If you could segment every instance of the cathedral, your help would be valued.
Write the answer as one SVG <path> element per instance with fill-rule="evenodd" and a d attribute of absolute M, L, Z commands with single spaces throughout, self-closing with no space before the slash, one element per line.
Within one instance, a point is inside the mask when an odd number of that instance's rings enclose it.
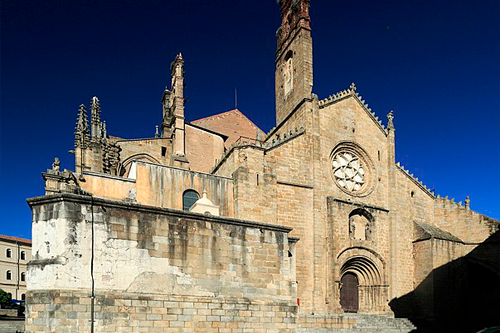
<path fill-rule="evenodd" d="M 282 20 L 278 30 L 275 63 L 276 126 L 266 134 L 237 109 L 189 122 L 185 122 L 184 75 L 185 60 L 179 53 L 172 62 L 170 84 L 161 97 L 160 125 L 152 138 L 126 139 L 107 133 L 98 98 L 91 98 L 88 118 L 85 104 L 78 108 L 74 143 L 75 171 L 61 169 L 58 158 L 43 175 L 46 195 L 27 199 L 32 211 L 33 257 L 28 270 L 26 332 L 268 332 L 408 332 L 441 319 L 469 314 L 474 310 L 461 304 L 470 279 L 477 279 L 473 272 L 480 271 L 479 278 L 498 282 L 498 266 L 485 258 L 494 257 L 490 239 L 498 234 L 499 222 L 471 210 L 468 199 L 461 203 L 437 195 L 395 160 L 396 131 L 393 112 L 387 113 L 387 127 L 363 100 L 354 83 L 344 90 L 322 99 L 313 90 L 313 49 L 308 0 L 278 0 Z M 487 311 L 474 312 L 485 324 L 498 313 L 498 306 Z M 499 300 L 500 290 L 496 282 L 489 293 L 484 293 L 484 302 Z"/>

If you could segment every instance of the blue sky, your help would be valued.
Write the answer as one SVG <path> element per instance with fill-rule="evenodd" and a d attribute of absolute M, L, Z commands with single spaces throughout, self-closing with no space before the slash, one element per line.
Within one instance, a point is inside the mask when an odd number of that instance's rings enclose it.
<path fill-rule="evenodd" d="M 169 79 L 169 66 L 177 52 L 182 52 L 186 62 L 186 116 L 189 121 L 234 108 L 234 88 L 238 89 L 238 107 L 266 132 L 274 125 L 274 72 L 275 32 L 279 25 L 279 9 L 275 0 L 244 1 L 214 0 L 131 1 L 1 0 L 1 77 L 0 154 L 0 234 L 31 237 L 30 210 L 24 199 L 44 194 L 41 172 L 50 167 L 55 155 L 61 159 L 61 168 L 74 169 L 74 161 L 68 150 L 72 149 L 76 112 L 80 103 L 88 104 L 95 94 L 101 99 L 102 118 L 107 121 L 108 134 L 131 138 L 152 136 L 161 119 L 161 94 Z M 500 9 L 499 1 L 394 1 L 329 1 L 311 0 L 311 9 L 314 47 L 314 92 L 323 98 L 356 83 L 358 90 L 381 119 L 390 109 L 395 110 L 397 160 L 438 193 L 462 201 L 469 194 L 472 209 L 500 220 Z"/>

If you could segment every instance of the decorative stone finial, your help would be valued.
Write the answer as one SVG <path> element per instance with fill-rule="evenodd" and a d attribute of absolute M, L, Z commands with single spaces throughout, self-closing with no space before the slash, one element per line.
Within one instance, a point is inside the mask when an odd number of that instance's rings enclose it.
<path fill-rule="evenodd" d="M 101 111 L 99 99 L 95 96 L 91 99 L 90 105 L 91 113 L 91 135 L 93 139 L 93 140 L 98 139 L 102 137 L 101 128 L 101 123 L 100 119 Z"/>
<path fill-rule="evenodd" d="M 393 130 L 394 130 L 394 125 L 393 121 L 394 117 L 394 111 L 392 110 L 387 114 L 388 124 L 387 128 Z"/>
<path fill-rule="evenodd" d="M 350 85 L 350 90 L 353 92 L 355 92 L 357 88 L 356 87 L 355 83 L 353 81 Z"/>
<path fill-rule="evenodd" d="M 89 140 L 89 130 L 87 114 L 86 109 L 84 104 L 81 104 L 78 110 L 78 112 L 75 130 L 75 147 L 86 147 L 86 145 Z"/>
<path fill-rule="evenodd" d="M 159 127 L 157 124 L 155 127 L 155 138 L 159 138 Z"/>
<path fill-rule="evenodd" d="M 60 171 L 60 161 L 58 157 L 55 157 L 54 162 L 52 164 L 52 170 L 57 172 Z"/>
<path fill-rule="evenodd" d="M 101 124 L 102 133 L 100 134 L 102 134 L 102 138 L 106 139 L 107 137 L 107 132 L 106 121 L 103 121 Z"/>
<path fill-rule="evenodd" d="M 469 196 L 466 196 L 465 202 L 465 206 L 468 210 L 470 207 L 470 200 Z"/>

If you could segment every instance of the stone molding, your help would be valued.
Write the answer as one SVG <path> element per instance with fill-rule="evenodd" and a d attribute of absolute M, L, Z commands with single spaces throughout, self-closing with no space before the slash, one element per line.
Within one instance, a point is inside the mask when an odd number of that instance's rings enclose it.
<path fill-rule="evenodd" d="M 377 206 L 364 204 L 363 203 L 353 202 L 352 200 L 348 200 L 332 197 L 334 196 L 328 196 L 327 199 L 328 200 L 332 202 L 337 202 L 341 203 L 355 206 L 366 209 L 372 209 L 385 212 L 387 213 L 390 211 L 389 209 Z"/>

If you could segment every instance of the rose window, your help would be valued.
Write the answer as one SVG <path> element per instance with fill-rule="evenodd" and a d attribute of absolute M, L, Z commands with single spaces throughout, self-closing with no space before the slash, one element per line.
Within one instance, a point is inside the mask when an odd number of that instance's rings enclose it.
<path fill-rule="evenodd" d="M 356 192 L 361 189 L 365 182 L 365 170 L 362 165 L 359 158 L 353 154 L 349 152 L 340 152 L 334 157 L 333 162 L 333 172 L 337 182 L 341 187 L 352 192 Z"/>

